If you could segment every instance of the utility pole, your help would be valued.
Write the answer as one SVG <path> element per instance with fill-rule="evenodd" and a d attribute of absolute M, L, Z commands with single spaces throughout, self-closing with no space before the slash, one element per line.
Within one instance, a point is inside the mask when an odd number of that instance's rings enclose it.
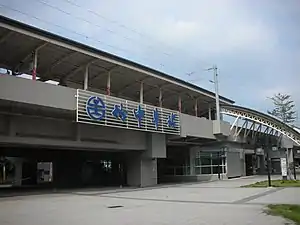
<path fill-rule="evenodd" d="M 217 120 L 219 124 L 220 122 L 220 110 L 219 95 L 218 78 L 217 67 L 215 64 L 213 67 L 208 69 L 208 71 L 213 70 L 214 74 L 214 81 L 210 80 L 211 83 L 214 83 L 215 91 L 216 108 L 216 120 Z"/>

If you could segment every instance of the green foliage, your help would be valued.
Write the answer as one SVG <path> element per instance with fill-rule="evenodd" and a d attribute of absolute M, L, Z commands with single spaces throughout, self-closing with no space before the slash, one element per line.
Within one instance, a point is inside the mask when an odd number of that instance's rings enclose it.
<path fill-rule="evenodd" d="M 276 215 L 281 216 L 285 218 L 289 219 L 293 221 L 298 225 L 300 225 L 300 205 L 292 205 L 284 204 L 281 204 L 277 205 L 270 205 L 268 206 L 268 210 L 267 212 L 272 215 Z"/>
<path fill-rule="evenodd" d="M 300 187 L 300 180 L 272 180 L 271 182 L 271 186 L 274 187 Z M 242 186 L 243 187 L 249 187 L 247 188 L 256 187 L 261 188 L 268 187 L 268 181 L 261 181 L 253 184 Z"/>
<path fill-rule="evenodd" d="M 269 114 L 274 116 L 281 120 L 281 121 L 285 123 L 290 124 L 294 123 L 296 119 L 296 114 L 294 101 L 292 100 L 290 95 L 279 93 L 270 98 L 273 101 L 274 107 L 275 108 L 271 111 L 268 111 Z"/>

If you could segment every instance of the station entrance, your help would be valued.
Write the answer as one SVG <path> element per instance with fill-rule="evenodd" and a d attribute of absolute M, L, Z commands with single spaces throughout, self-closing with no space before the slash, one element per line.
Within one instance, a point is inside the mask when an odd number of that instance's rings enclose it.
<path fill-rule="evenodd" d="M 23 187 L 68 188 L 93 187 L 103 187 L 107 186 L 114 187 L 127 186 L 126 171 L 126 160 L 125 153 L 117 152 L 91 151 L 70 150 L 39 148 L 1 147 L 0 152 L 1 159 L 0 170 L 0 184 L 13 187 L 19 186 Z"/>
<path fill-rule="evenodd" d="M 255 155 L 253 154 L 245 154 L 245 170 L 246 176 L 252 176 L 254 173 L 255 159 Z"/>
<path fill-rule="evenodd" d="M 190 155 L 189 148 L 186 146 L 167 146 L 167 156 L 166 158 L 158 159 L 157 165 L 158 169 L 157 168 L 158 174 L 158 183 L 165 183 L 172 182 L 169 177 L 175 176 L 179 176 L 190 175 Z"/>

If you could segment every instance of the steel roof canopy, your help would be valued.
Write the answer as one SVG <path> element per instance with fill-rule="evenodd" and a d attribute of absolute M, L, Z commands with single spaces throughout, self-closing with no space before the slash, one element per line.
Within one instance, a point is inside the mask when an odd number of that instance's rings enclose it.
<path fill-rule="evenodd" d="M 71 87 L 82 88 L 83 76 L 85 65 L 90 63 L 89 76 L 89 90 L 104 90 L 106 85 L 106 76 L 102 77 L 110 71 L 114 71 L 111 79 L 112 85 L 112 91 L 119 96 L 125 95 L 135 98 L 139 89 L 139 83 L 144 82 L 144 92 L 145 102 L 157 102 L 158 93 L 152 91 L 162 88 L 164 92 L 164 103 L 170 101 L 175 102 L 174 98 L 181 94 L 186 105 L 192 109 L 194 103 L 188 103 L 188 101 L 198 98 L 200 103 L 208 104 L 214 101 L 215 95 L 214 93 L 182 80 L 158 71 L 117 56 L 54 34 L 48 32 L 0 15 L 0 47 L 5 54 L 0 55 L 0 66 L 4 68 L 13 70 L 18 69 L 22 72 L 26 72 L 26 67 L 30 62 L 32 50 L 39 49 L 39 56 L 37 72 L 39 77 L 43 80 L 49 79 L 58 81 L 63 78 L 67 79 Z M 233 100 L 220 96 L 220 100 L 221 104 L 234 104 Z M 167 106 L 171 108 L 171 103 Z"/>
<path fill-rule="evenodd" d="M 238 117 L 239 116 L 245 119 L 248 119 L 260 124 L 264 125 L 276 130 L 277 131 L 286 136 L 292 140 L 299 145 L 300 145 L 300 132 L 289 125 L 272 116 L 255 110 L 240 106 L 234 105 L 227 105 L 222 107 L 222 113 L 229 115 Z"/>

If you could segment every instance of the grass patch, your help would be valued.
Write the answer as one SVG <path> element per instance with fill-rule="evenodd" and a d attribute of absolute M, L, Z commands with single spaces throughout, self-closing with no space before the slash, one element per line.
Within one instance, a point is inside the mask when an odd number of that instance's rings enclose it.
<path fill-rule="evenodd" d="M 298 225 L 300 225 L 300 205 L 293 205 L 283 204 L 280 204 L 276 205 L 268 205 L 267 213 L 271 215 L 281 216 L 285 218 L 293 221 Z"/>
<path fill-rule="evenodd" d="M 300 180 L 272 180 L 271 182 L 271 186 L 274 187 L 300 187 Z M 268 187 L 268 180 L 264 181 L 257 182 L 253 184 L 242 186 L 240 187 L 260 187 L 258 188 Z"/>

